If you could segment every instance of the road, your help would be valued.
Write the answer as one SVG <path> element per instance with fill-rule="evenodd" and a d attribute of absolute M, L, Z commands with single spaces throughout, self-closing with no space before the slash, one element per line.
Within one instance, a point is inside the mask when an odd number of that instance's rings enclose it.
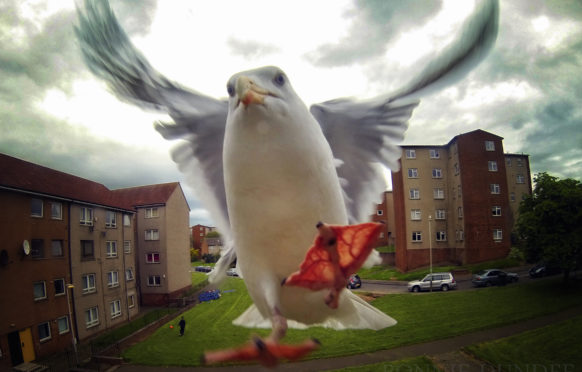
<path fill-rule="evenodd" d="M 362 280 L 362 287 L 354 291 L 358 291 L 380 293 L 390 294 L 391 293 L 408 293 L 407 282 L 403 281 L 386 281 Z M 477 289 L 472 286 L 470 274 L 456 277 L 457 285 L 457 290 L 470 290 Z M 517 284 L 531 281 L 537 279 L 531 279 L 528 274 L 528 268 L 523 267 L 513 270 L 508 270 L 506 271 L 518 273 L 519 277 L 519 280 Z"/>

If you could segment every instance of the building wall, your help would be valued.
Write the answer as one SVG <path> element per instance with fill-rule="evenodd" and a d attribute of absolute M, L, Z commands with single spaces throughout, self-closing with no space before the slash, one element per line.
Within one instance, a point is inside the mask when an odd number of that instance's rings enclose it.
<path fill-rule="evenodd" d="M 174 296 L 178 293 L 186 290 L 191 287 L 189 240 L 189 207 L 180 187 L 177 187 L 168 200 L 166 209 L 167 213 L 166 226 L 167 233 L 166 242 L 167 265 L 173 269 L 167 274 L 168 282 L 168 291 Z"/>
<path fill-rule="evenodd" d="M 377 240 L 376 247 L 388 246 L 388 214 L 386 198 L 386 192 L 382 194 L 381 203 L 376 206 L 375 214 L 372 214 L 371 219 L 373 222 L 384 223 L 384 228 Z"/>
<path fill-rule="evenodd" d="M 0 217 L 0 251 L 5 252 L 0 267 L 0 280 L 1 284 L 0 297 L 0 347 L 2 354 L 0 361 L 0 370 L 6 370 L 16 362 L 12 360 L 8 338 L 30 329 L 32 337 L 32 345 L 27 344 L 25 340 L 24 353 L 32 352 L 34 359 L 52 354 L 72 345 L 72 333 L 69 325 L 69 331 L 59 334 L 57 319 L 68 316 L 67 293 L 57 294 L 55 286 L 55 279 L 62 279 L 66 283 L 70 281 L 69 272 L 69 264 L 67 228 L 68 217 L 66 203 L 61 201 L 45 197 L 13 192 L 0 189 L 0 203 L 2 210 Z M 29 243 L 35 238 L 43 241 L 43 253 L 41 257 L 34 257 L 23 253 L 23 243 L 26 239 Z M 43 200 L 43 217 L 31 217 L 31 202 L 33 198 Z M 46 290 L 46 298 L 34 300 L 34 283 L 44 281 Z M 50 330 L 50 338 L 40 341 L 38 325 L 48 323 Z M 51 217 L 51 203 L 61 203 L 62 216 L 59 220 Z M 62 241 L 62 255 L 53 255 L 51 245 L 53 240 Z M 11 347 L 23 349 L 18 342 Z"/>
<path fill-rule="evenodd" d="M 519 205 L 525 196 L 532 194 L 532 189 L 531 176 L 529 164 L 529 156 L 521 154 L 505 154 L 506 172 L 509 198 L 510 214 L 511 212 L 510 218 L 512 226 L 515 224 L 519 215 Z"/>
<path fill-rule="evenodd" d="M 394 203 L 393 191 L 387 191 L 383 194 L 385 195 L 385 199 L 387 214 L 387 239 L 388 245 L 396 245 L 396 228 L 395 224 Z"/>
<path fill-rule="evenodd" d="M 74 204 L 71 207 L 71 255 L 73 282 L 74 286 L 75 309 L 77 320 L 77 329 L 80 341 L 86 339 L 129 320 L 139 312 L 137 297 L 132 301 L 134 305 L 130 307 L 128 303 L 128 296 L 132 294 L 137 296 L 136 285 L 135 243 L 134 234 L 132 226 L 124 226 L 123 214 L 118 211 L 108 211 L 116 213 L 116 227 L 106 227 L 106 217 L 107 209 L 99 207 Z M 92 208 L 94 220 L 91 227 L 80 223 L 81 208 Z M 83 278 L 87 275 L 94 275 L 95 281 L 95 290 L 88 291 L 83 289 Z M 93 242 L 93 256 L 82 256 L 82 241 Z M 97 321 L 88 323 L 86 312 L 93 308 L 97 308 Z M 108 242 L 116 242 L 117 251 L 115 255 L 108 256 L 106 249 Z M 107 280 L 110 272 L 117 272 L 117 285 L 110 285 Z M 126 281 L 126 271 L 130 267 L 133 271 L 134 279 Z M 124 252 L 124 241 L 129 241 L 132 248 L 128 254 Z M 112 312 L 111 303 L 115 301 L 119 301 L 119 308 Z"/>

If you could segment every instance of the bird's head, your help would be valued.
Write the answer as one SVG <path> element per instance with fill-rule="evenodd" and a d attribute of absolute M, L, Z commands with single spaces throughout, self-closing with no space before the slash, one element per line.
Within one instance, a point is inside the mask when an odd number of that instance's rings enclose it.
<path fill-rule="evenodd" d="M 285 73 L 279 68 L 271 66 L 240 72 L 232 76 L 227 83 L 227 91 L 229 95 L 229 115 L 231 117 L 240 115 L 249 117 L 258 116 L 267 116 L 271 118 L 286 117 L 289 112 L 300 106 L 304 105 L 294 91 Z"/>

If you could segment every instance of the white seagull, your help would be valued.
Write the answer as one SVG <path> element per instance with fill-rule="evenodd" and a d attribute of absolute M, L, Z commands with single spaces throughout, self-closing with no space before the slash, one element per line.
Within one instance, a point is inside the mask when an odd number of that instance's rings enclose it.
<path fill-rule="evenodd" d="M 385 186 L 381 164 L 393 170 L 398 170 L 401 151 L 399 146 L 420 93 L 448 84 L 464 75 L 488 53 L 496 39 L 498 24 L 498 0 L 485 0 L 462 28 L 460 39 L 401 90 L 369 100 L 337 99 L 307 107 L 293 90 L 288 76 L 278 67 L 264 67 L 234 74 L 227 82 L 228 101 L 212 98 L 173 83 L 156 71 L 133 45 L 119 24 L 106 1 L 85 1 L 85 11 L 79 11 L 79 24 L 76 31 L 85 60 L 93 73 L 107 82 L 114 93 L 122 100 L 168 113 L 175 123 L 156 123 L 156 128 L 165 139 L 185 139 L 171 154 L 211 214 L 228 247 L 213 272 L 212 281 L 218 281 L 235 258 L 254 304 L 235 320 L 235 324 L 251 327 L 272 327 L 274 339 L 282 338 L 288 326 L 303 327 L 316 324 L 337 329 L 354 328 L 380 329 L 395 324 L 395 320 L 360 299 L 349 291 L 342 291 L 337 310 L 325 305 L 322 293 L 298 287 L 280 286 L 281 281 L 298 268 L 314 238 L 318 221 L 340 225 L 364 222 Z"/>

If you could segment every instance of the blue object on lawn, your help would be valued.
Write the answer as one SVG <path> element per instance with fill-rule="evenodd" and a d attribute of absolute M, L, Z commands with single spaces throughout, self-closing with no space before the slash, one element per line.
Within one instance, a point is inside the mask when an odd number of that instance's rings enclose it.
<path fill-rule="evenodd" d="M 210 301 L 212 300 L 219 299 L 220 297 L 220 291 L 218 290 L 214 290 L 210 291 L 207 291 L 203 293 L 199 294 L 198 298 L 200 302 Z"/>

